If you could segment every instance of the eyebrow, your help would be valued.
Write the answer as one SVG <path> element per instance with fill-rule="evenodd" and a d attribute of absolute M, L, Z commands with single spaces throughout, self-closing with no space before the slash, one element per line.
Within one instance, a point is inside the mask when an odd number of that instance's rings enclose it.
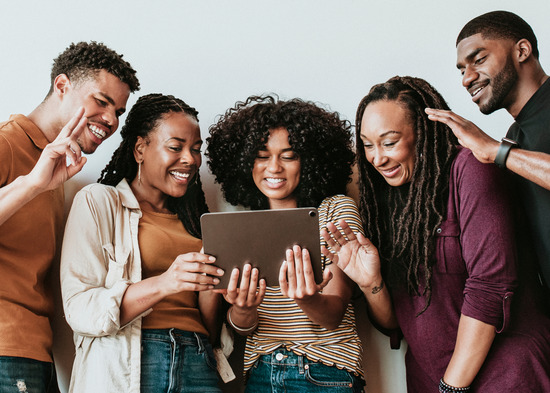
<path fill-rule="evenodd" d="M 388 136 L 390 134 L 401 134 L 401 132 L 399 131 L 393 130 L 389 130 L 379 135 L 378 137 L 381 138 Z M 365 135 L 361 133 L 360 136 L 364 138 L 364 139 L 368 139 Z"/>
<path fill-rule="evenodd" d="M 485 50 L 485 48 L 481 47 L 479 47 L 475 49 L 469 54 L 465 57 L 465 61 L 468 62 L 469 62 L 478 55 L 481 51 Z M 459 69 L 463 67 L 463 64 L 461 63 L 457 63 L 456 66 Z"/>
<path fill-rule="evenodd" d="M 175 137 L 171 137 L 166 141 L 174 140 L 178 141 L 182 143 L 185 143 L 187 140 L 183 138 Z M 203 144 L 203 140 L 201 139 L 197 141 L 193 144 Z"/>

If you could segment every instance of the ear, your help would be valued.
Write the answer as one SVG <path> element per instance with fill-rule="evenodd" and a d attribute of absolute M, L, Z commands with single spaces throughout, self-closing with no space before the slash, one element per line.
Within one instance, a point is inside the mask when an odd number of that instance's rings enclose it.
<path fill-rule="evenodd" d="M 143 155 L 148 143 L 146 139 L 140 136 L 138 136 L 135 146 L 133 151 L 135 160 L 139 163 L 143 161 Z"/>
<path fill-rule="evenodd" d="M 71 87 L 71 83 L 67 75 L 65 74 L 60 74 L 55 78 L 53 86 L 54 90 L 54 93 L 61 96 L 67 93 Z"/>
<path fill-rule="evenodd" d="M 516 49 L 517 59 L 520 63 L 524 62 L 529 59 L 532 54 L 532 46 L 530 42 L 526 39 L 521 39 L 516 43 L 515 47 Z"/>

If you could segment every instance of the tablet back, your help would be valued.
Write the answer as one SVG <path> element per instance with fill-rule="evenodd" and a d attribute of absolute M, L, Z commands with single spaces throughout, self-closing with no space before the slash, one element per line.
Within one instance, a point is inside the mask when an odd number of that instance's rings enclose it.
<path fill-rule="evenodd" d="M 213 213 L 208 213 L 201 216 L 202 239 L 205 253 L 217 257 L 215 264 L 226 271 L 216 288 L 226 288 L 233 268 L 238 267 L 242 271 L 242 267 L 246 262 L 259 269 L 260 277 L 265 278 L 268 286 L 278 286 L 278 279 L 280 267 L 285 258 L 285 251 L 297 243 L 303 248 L 307 248 L 310 254 L 316 283 L 321 283 L 322 277 L 319 225 L 317 209 L 313 208 L 297 208 L 293 209 L 263 210 Z"/>

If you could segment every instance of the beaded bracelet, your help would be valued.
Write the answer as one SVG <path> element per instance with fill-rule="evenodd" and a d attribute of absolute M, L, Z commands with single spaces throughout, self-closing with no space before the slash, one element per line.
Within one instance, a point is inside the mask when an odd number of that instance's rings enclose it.
<path fill-rule="evenodd" d="M 442 393 L 450 393 L 469 392 L 470 390 L 470 386 L 466 387 L 456 387 L 449 385 L 441 378 L 439 384 L 439 392 Z"/>
<path fill-rule="evenodd" d="M 256 320 L 254 324 L 251 326 L 247 328 L 242 328 L 235 325 L 231 318 L 231 312 L 232 308 L 230 308 L 227 312 L 227 320 L 232 328 L 239 333 L 246 334 L 247 334 L 255 330 L 258 325 L 258 320 Z"/>

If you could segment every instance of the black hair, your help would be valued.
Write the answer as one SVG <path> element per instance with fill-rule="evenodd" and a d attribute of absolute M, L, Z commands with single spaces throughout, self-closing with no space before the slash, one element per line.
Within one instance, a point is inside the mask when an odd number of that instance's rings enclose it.
<path fill-rule="evenodd" d="M 170 113 L 184 113 L 198 121 L 198 112 L 183 101 L 171 95 L 149 94 L 139 98 L 127 115 L 125 123 L 121 130 L 122 142 L 113 154 L 111 160 L 102 171 L 98 182 L 109 185 L 116 186 L 123 178 L 130 182 L 137 176 L 138 165 L 134 157 L 134 148 L 139 137 L 145 138 L 153 131 L 164 116 Z M 190 182 L 186 194 L 178 198 L 169 197 L 167 206 L 169 210 L 176 214 L 188 232 L 195 237 L 201 237 L 200 220 L 200 215 L 208 211 L 200 177 L 198 172 Z"/>
<path fill-rule="evenodd" d="M 356 117 L 356 142 L 358 147 L 357 158 L 359 178 L 360 201 L 359 206 L 366 234 L 379 250 L 383 265 L 383 272 L 390 286 L 406 286 L 409 293 L 422 294 L 426 296 L 426 305 L 423 311 L 428 307 L 431 299 L 431 281 L 435 242 L 434 236 L 445 215 L 449 180 L 450 168 L 457 151 L 458 140 L 444 123 L 430 121 L 424 112 L 425 108 L 449 109 L 443 97 L 427 82 L 419 78 L 395 76 L 384 83 L 373 86 L 367 96 L 362 99 L 358 107 Z M 408 112 L 416 133 L 415 164 L 410 183 L 396 187 L 390 186 L 376 169 L 367 160 L 360 135 L 363 115 L 367 106 L 378 101 L 391 101 L 401 106 Z"/>
<path fill-rule="evenodd" d="M 257 209 L 269 209 L 268 199 L 255 185 L 252 176 L 252 172 L 258 151 L 265 146 L 271 130 L 282 127 L 288 131 L 290 145 L 300 159 L 301 169 L 299 185 L 294 192 L 299 206 L 318 206 L 326 196 L 345 193 L 351 174 L 351 165 L 354 159 L 351 137 L 351 124 L 346 120 L 342 120 L 337 112 L 330 112 L 311 102 L 295 99 L 284 101 L 275 96 L 250 96 L 245 102 L 238 102 L 231 108 L 209 129 L 210 135 L 207 139 L 207 149 L 208 165 L 215 177 L 216 182 L 220 184 L 225 198 L 229 203 Z"/>
<path fill-rule="evenodd" d="M 476 34 L 481 34 L 484 39 L 510 39 L 516 42 L 522 39 L 526 39 L 531 43 L 533 56 L 538 60 L 539 54 L 537 43 L 537 39 L 530 25 L 523 19 L 514 13 L 506 11 L 492 11 L 479 16 L 473 19 L 466 24 L 460 32 L 456 41 L 456 46 L 464 39 Z"/>
<path fill-rule="evenodd" d="M 51 72 L 51 84 L 48 96 L 53 92 L 54 82 L 56 77 L 61 74 L 67 75 L 69 79 L 75 83 L 87 78 L 94 77 L 100 70 L 105 70 L 118 78 L 124 83 L 128 85 L 131 92 L 139 91 L 140 85 L 136 76 L 136 72 L 127 61 L 123 60 L 123 55 L 117 53 L 106 46 L 102 43 L 92 42 L 85 42 L 73 43 L 54 60 Z"/>

